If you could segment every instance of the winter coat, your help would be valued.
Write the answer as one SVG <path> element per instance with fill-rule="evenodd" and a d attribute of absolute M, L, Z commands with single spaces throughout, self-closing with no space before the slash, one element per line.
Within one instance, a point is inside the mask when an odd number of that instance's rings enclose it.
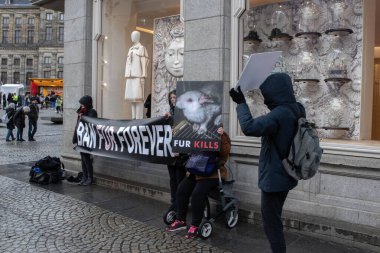
<path fill-rule="evenodd" d="M 97 118 L 97 112 L 93 107 L 92 99 L 91 96 L 85 95 L 79 101 L 79 103 L 85 106 L 86 110 L 86 112 L 79 115 L 81 109 L 80 107 L 77 111 L 78 114 L 77 121 L 73 135 L 72 142 L 73 144 L 77 144 L 77 133 L 76 135 L 78 125 L 80 120 L 81 116 L 86 116 L 90 117 Z"/>
<path fill-rule="evenodd" d="M 14 123 L 17 128 L 25 128 L 25 114 L 23 110 L 23 108 L 18 109 L 15 113 L 14 118 Z"/>
<path fill-rule="evenodd" d="M 265 105 L 271 110 L 268 114 L 255 118 L 253 118 L 246 103 L 242 103 L 237 106 L 237 113 L 241 128 L 244 134 L 248 136 L 262 137 L 261 142 L 262 142 L 259 161 L 259 188 L 266 192 L 275 192 L 288 191 L 292 189 L 297 185 L 297 181 L 287 174 L 282 164 L 281 160 L 288 156 L 291 144 L 296 132 L 298 126 L 297 121 L 300 116 L 305 117 L 305 109 L 301 104 L 296 102 L 292 84 L 290 77 L 286 74 L 282 73 L 278 73 L 270 76 L 266 79 L 260 87 L 264 100 Z"/>
<path fill-rule="evenodd" d="M 30 111 L 28 115 L 30 121 L 35 122 L 38 120 L 39 110 L 38 104 L 33 103 L 29 105 Z"/>
<path fill-rule="evenodd" d="M 227 133 L 223 133 L 221 137 L 221 147 L 219 152 L 216 152 L 218 157 L 218 166 L 220 170 L 222 180 L 223 179 L 227 179 L 227 170 L 224 166 L 229 157 L 230 152 L 231 148 L 231 142 L 230 138 Z M 219 178 L 218 173 L 216 169 L 210 176 L 206 177 L 200 176 L 196 176 L 196 180 L 208 179 L 211 178 Z"/>
<path fill-rule="evenodd" d="M 7 115 L 8 113 L 8 118 L 9 120 L 7 124 L 6 123 L 7 129 L 15 129 L 15 124 L 13 118 L 14 120 L 15 110 L 14 108 L 7 108 L 6 111 Z"/>

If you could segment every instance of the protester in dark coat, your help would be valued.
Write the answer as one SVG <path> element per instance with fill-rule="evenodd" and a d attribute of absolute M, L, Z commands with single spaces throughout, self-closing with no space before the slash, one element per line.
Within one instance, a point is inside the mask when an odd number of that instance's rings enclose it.
<path fill-rule="evenodd" d="M 187 227 L 186 220 L 189 202 L 191 196 L 192 218 L 191 224 L 185 237 L 185 238 L 189 239 L 197 237 L 199 225 L 201 224 L 206 201 L 209 194 L 213 189 L 216 189 L 219 183 L 219 175 L 217 169 L 209 176 L 200 176 L 192 174 L 189 171 L 186 176 L 179 185 L 177 190 L 176 209 L 177 207 L 176 219 L 172 224 L 167 227 L 166 231 L 176 231 L 184 229 Z M 229 157 L 231 146 L 231 140 L 227 133 L 224 132 L 224 130 L 221 126 L 217 131 L 221 136 L 221 146 L 220 151 L 214 152 L 205 152 L 208 153 L 213 153 L 218 159 L 218 166 L 220 175 L 223 180 L 227 180 L 227 171 L 225 164 Z"/>
<path fill-rule="evenodd" d="M 31 104 L 29 105 L 30 111 L 28 116 L 29 120 L 28 135 L 28 140 L 31 141 L 35 141 L 34 136 L 37 130 L 37 124 L 39 112 L 38 101 L 36 97 L 32 97 L 31 100 Z"/>
<path fill-rule="evenodd" d="M 234 102 L 238 104 L 237 109 L 237 113 L 241 128 L 244 134 L 248 136 L 262 137 L 262 143 L 259 162 L 259 187 L 262 191 L 261 200 L 261 210 L 263 219 L 264 229 L 271 246 L 273 252 L 286 252 L 286 245 L 283 233 L 283 227 L 281 219 L 283 205 L 286 199 L 289 190 L 293 189 L 297 185 L 297 181 L 287 174 L 282 164 L 282 159 L 288 156 L 291 144 L 297 129 L 297 121 L 299 117 L 305 117 L 305 109 L 301 104 L 296 102 L 292 84 L 290 77 L 286 74 L 282 73 L 276 73 L 268 77 L 260 87 L 261 92 L 264 98 L 264 102 L 271 112 L 267 114 L 253 119 L 247 104 L 239 86 L 238 91 L 231 89 L 230 94 Z"/>
<path fill-rule="evenodd" d="M 166 167 L 168 167 L 170 187 L 171 197 L 171 205 L 168 210 L 176 210 L 176 203 L 177 189 L 181 181 L 185 178 L 186 172 L 186 170 L 184 164 L 188 157 L 186 154 L 176 154 L 176 156 L 175 163 Z M 176 102 L 176 90 L 172 90 L 168 95 L 168 102 L 171 110 L 164 115 L 167 117 L 168 123 L 172 126 L 173 126 L 174 120 L 173 121 Z"/>
<path fill-rule="evenodd" d="M 15 105 L 14 103 L 10 103 L 7 108 L 6 111 L 9 120 L 6 126 L 8 130 L 6 137 L 6 142 L 14 141 L 15 139 L 13 132 L 13 129 L 15 129 L 15 126 L 13 118 L 14 118 L 15 110 Z M 10 139 L 11 137 L 11 141 Z"/>
<path fill-rule="evenodd" d="M 23 130 L 25 127 L 25 116 L 29 113 L 30 109 L 29 107 L 25 106 L 17 110 L 14 116 L 14 121 L 16 128 L 17 126 L 16 139 L 18 141 L 25 141 L 23 138 Z"/>
<path fill-rule="evenodd" d="M 92 97 L 87 95 L 85 95 L 79 100 L 80 106 L 76 113 L 78 113 L 77 122 L 74 133 L 73 138 L 73 144 L 77 144 L 77 136 L 76 132 L 77 130 L 78 124 L 82 116 L 85 116 L 97 118 L 97 113 L 95 109 L 93 107 Z M 81 156 L 81 160 L 83 176 L 81 182 L 78 184 L 82 186 L 87 186 L 92 184 L 93 180 L 93 168 L 91 156 L 90 154 L 81 152 L 80 154 Z"/>
<path fill-rule="evenodd" d="M 148 109 L 147 110 L 146 113 L 146 117 L 149 118 L 151 117 L 151 95 L 150 93 L 144 103 L 144 108 Z"/>

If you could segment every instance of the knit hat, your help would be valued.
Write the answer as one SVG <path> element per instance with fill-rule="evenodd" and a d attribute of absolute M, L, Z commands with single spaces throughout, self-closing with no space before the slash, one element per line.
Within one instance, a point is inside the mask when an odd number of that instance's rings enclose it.
<path fill-rule="evenodd" d="M 79 101 L 79 103 L 83 105 L 89 110 L 93 108 L 93 104 L 92 97 L 88 95 L 84 95 L 86 96 L 81 97 Z"/>

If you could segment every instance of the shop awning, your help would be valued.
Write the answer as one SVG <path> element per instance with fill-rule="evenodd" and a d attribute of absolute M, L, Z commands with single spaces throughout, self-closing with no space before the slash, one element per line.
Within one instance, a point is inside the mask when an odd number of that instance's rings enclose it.
<path fill-rule="evenodd" d="M 34 85 L 39 86 L 48 86 L 59 87 L 63 87 L 63 79 L 53 78 L 30 78 L 31 83 L 34 83 Z"/>

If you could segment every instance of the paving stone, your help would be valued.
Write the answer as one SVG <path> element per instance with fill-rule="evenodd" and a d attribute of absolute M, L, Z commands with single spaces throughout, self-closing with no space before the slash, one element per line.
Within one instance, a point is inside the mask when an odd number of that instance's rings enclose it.
<path fill-rule="evenodd" d="M 161 218 L 161 208 L 163 204 L 151 200 L 142 202 L 143 197 L 107 189 L 94 185 L 88 188 L 73 186 L 66 182 L 58 185 L 38 186 L 27 183 L 30 166 L 37 160 L 48 155 L 59 157 L 63 149 L 63 125 L 55 125 L 47 121 L 39 120 L 36 142 L 17 142 L 5 143 L 6 127 L 0 127 L 0 200 L 0 253 L 11 253 L 20 252 L 24 253 L 45 252 L 79 253 L 116 252 L 187 252 L 191 253 L 198 252 L 251 252 L 270 253 L 269 246 L 261 227 L 250 224 L 241 224 L 235 229 L 229 231 L 224 228 L 224 224 L 215 223 L 215 231 L 211 239 L 204 241 L 200 239 L 190 240 L 184 240 L 184 233 L 174 234 L 164 232 L 164 225 L 154 227 L 143 222 L 129 218 L 128 207 L 137 210 L 151 210 L 156 218 Z M 370 251 L 352 248 L 348 245 L 340 245 L 294 233 L 286 232 L 286 237 L 291 236 L 299 238 L 287 248 L 290 253 L 307 252 L 344 253 L 369 253 Z M 128 205 L 120 205 L 118 209 L 109 208 L 116 197 L 120 201 L 129 201 Z M 100 200 L 109 202 L 102 210 Z M 44 111 L 42 115 L 54 114 L 53 111 Z M 83 202 L 78 199 L 83 199 L 90 203 Z M 9 178 L 15 178 L 22 181 L 17 181 Z M 111 211 L 119 211 L 120 215 Z"/>
<path fill-rule="evenodd" d="M 28 251 L 49 252 L 60 252 L 64 251 L 75 252 L 79 249 L 84 249 L 90 252 L 112 252 L 112 247 L 121 252 L 152 252 L 156 252 L 160 247 L 163 252 L 183 252 L 194 249 L 194 244 L 198 250 L 202 249 L 206 252 L 224 252 L 224 251 L 206 244 L 201 241 L 197 241 L 190 244 L 183 239 L 175 235 L 166 235 L 165 231 L 159 229 L 135 220 L 107 211 L 93 205 L 25 183 L 12 179 L 0 176 L 0 206 L 2 211 L 0 215 L 3 221 L 0 230 L 0 234 L 5 236 L 7 240 L 1 239 L 0 246 L 3 252 L 11 252 L 23 245 L 28 246 Z"/>

